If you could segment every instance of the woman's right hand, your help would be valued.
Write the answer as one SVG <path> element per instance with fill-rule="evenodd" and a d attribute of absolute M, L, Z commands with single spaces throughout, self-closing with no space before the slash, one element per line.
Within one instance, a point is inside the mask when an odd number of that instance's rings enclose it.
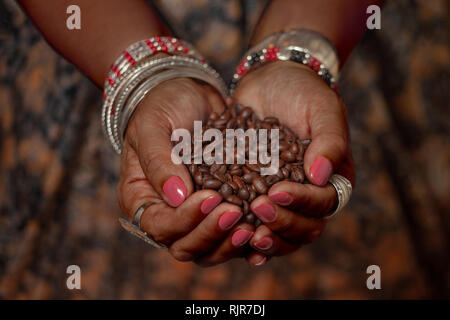
<path fill-rule="evenodd" d="M 224 262 L 232 258 L 243 255 L 244 245 L 253 235 L 254 227 L 248 223 L 238 222 L 242 214 L 240 207 L 227 203 L 221 203 L 222 197 L 215 190 L 205 190 L 194 192 L 193 182 L 185 164 L 174 164 L 171 159 L 172 144 L 171 139 L 172 131 L 177 128 L 184 128 L 192 132 L 195 119 L 206 121 L 210 113 L 214 111 L 220 113 L 224 107 L 223 99 L 211 87 L 186 78 L 180 78 L 167 81 L 153 89 L 138 106 L 129 123 L 123 145 L 118 193 L 119 204 L 122 211 L 131 218 L 140 206 L 151 203 L 141 217 L 141 228 L 156 240 L 167 245 L 172 256 L 179 261 L 194 261 L 201 265 L 212 265 Z"/>

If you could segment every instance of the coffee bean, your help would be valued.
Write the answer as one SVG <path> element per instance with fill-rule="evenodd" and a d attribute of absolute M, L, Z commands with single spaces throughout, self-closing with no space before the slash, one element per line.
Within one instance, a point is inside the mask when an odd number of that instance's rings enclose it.
<path fill-rule="evenodd" d="M 231 171 L 238 169 L 242 168 L 241 167 L 241 165 L 237 164 L 231 164 L 230 166 L 229 164 L 228 170 Z"/>
<path fill-rule="evenodd" d="M 241 206 L 242 205 L 242 201 L 238 196 L 234 195 L 231 195 L 227 197 L 226 196 L 225 200 L 230 203 L 234 204 L 238 206 Z"/>
<path fill-rule="evenodd" d="M 219 115 L 215 112 L 212 112 L 209 118 L 209 119 L 214 120 L 215 120 L 219 119 Z"/>
<path fill-rule="evenodd" d="M 227 122 L 226 127 L 228 129 L 234 129 L 236 125 L 236 119 L 233 118 L 231 119 Z"/>
<path fill-rule="evenodd" d="M 298 144 L 296 143 L 292 143 L 289 149 L 290 152 L 294 154 L 297 154 L 299 151 Z"/>
<path fill-rule="evenodd" d="M 227 110 L 220 115 L 220 119 L 228 121 L 230 119 L 231 115 L 231 114 L 229 110 Z"/>
<path fill-rule="evenodd" d="M 232 187 L 232 188 L 234 192 L 238 192 L 236 191 L 239 190 L 238 186 L 237 185 L 234 181 L 231 181 L 227 183 Z"/>
<path fill-rule="evenodd" d="M 258 176 L 255 172 L 250 172 L 248 173 L 247 173 L 242 176 L 242 180 L 244 180 L 244 182 L 248 184 L 252 183 L 253 179 Z"/>
<path fill-rule="evenodd" d="M 239 167 L 238 169 L 237 169 L 230 171 L 230 174 L 237 176 L 241 176 L 243 172 L 242 171 Z"/>
<path fill-rule="evenodd" d="M 257 192 L 260 194 L 264 194 L 267 193 L 267 184 L 265 180 L 261 177 L 257 177 L 253 180 L 252 184 Z"/>
<path fill-rule="evenodd" d="M 281 152 L 289 149 L 289 144 L 285 141 L 280 141 L 279 144 L 279 151 Z"/>
<path fill-rule="evenodd" d="M 243 212 L 244 214 L 248 214 L 249 210 L 249 204 L 248 202 L 244 200 L 243 203 L 243 207 L 242 205 Z"/>
<path fill-rule="evenodd" d="M 254 224 L 256 218 L 255 218 L 254 214 L 250 213 L 246 215 L 245 216 L 245 222 L 249 223 L 250 224 Z"/>
<path fill-rule="evenodd" d="M 246 200 L 251 203 L 256 197 L 257 195 L 254 189 L 252 188 L 249 189 L 249 194 L 250 194 L 248 199 Z"/>
<path fill-rule="evenodd" d="M 265 179 L 268 185 L 271 186 L 276 183 L 280 181 L 280 178 L 276 175 L 269 175 L 268 177 L 267 175 Z"/>
<path fill-rule="evenodd" d="M 295 136 L 291 134 L 287 134 L 285 138 L 285 141 L 290 144 L 294 143 L 296 139 L 295 140 Z"/>
<path fill-rule="evenodd" d="M 295 156 L 291 151 L 287 150 L 286 150 L 282 152 L 280 156 L 284 161 L 289 162 L 294 162 L 296 160 Z"/>
<path fill-rule="evenodd" d="M 277 118 L 273 117 L 265 117 L 264 120 L 264 122 L 271 124 L 277 124 L 277 125 L 279 124 L 279 120 Z"/>
<path fill-rule="evenodd" d="M 231 186 L 227 183 L 224 183 L 220 188 L 219 193 L 223 196 L 221 197 L 225 198 L 233 194 L 233 190 Z"/>
<path fill-rule="evenodd" d="M 205 181 L 204 179 L 203 183 L 203 187 L 206 189 L 218 189 L 222 186 L 222 182 L 220 180 L 216 179 L 208 179 Z"/>
<path fill-rule="evenodd" d="M 302 183 L 304 180 L 304 174 L 302 170 L 298 168 L 294 168 L 291 172 L 291 179 L 295 182 Z"/>
<path fill-rule="evenodd" d="M 188 168 L 191 175 L 194 176 L 196 173 L 197 169 L 195 165 L 194 164 L 190 164 L 189 166 L 188 164 Z"/>
<path fill-rule="evenodd" d="M 202 172 L 198 171 L 197 171 L 194 176 L 194 180 L 196 184 L 201 185 L 203 184 L 203 177 Z"/>
<path fill-rule="evenodd" d="M 221 164 L 212 164 L 209 171 L 212 173 L 216 172 L 221 166 Z"/>
<path fill-rule="evenodd" d="M 254 224 L 256 218 L 255 218 L 254 214 L 250 213 L 246 215 L 245 216 L 245 222 L 249 223 L 250 224 Z"/>
<path fill-rule="evenodd" d="M 249 191 L 245 188 L 241 188 L 243 189 L 240 189 L 238 193 L 238 197 L 243 200 L 247 200 L 248 199 L 250 195 Z"/>
<path fill-rule="evenodd" d="M 237 176 L 233 176 L 233 181 L 237 186 L 240 189 L 244 188 L 244 185 L 241 179 Z"/>
<path fill-rule="evenodd" d="M 259 173 L 260 171 L 260 167 L 256 164 L 252 164 L 248 163 L 247 165 L 246 163 L 246 167 L 251 171 Z"/>
<path fill-rule="evenodd" d="M 282 168 L 278 170 L 276 176 L 277 174 L 277 177 L 281 180 L 285 178 L 282 170 L 284 168 Z"/>
<path fill-rule="evenodd" d="M 257 228 L 261 225 L 263 224 L 261 220 L 257 218 L 255 218 L 254 224 L 255 228 Z"/>
<path fill-rule="evenodd" d="M 227 181 L 226 180 L 225 175 L 219 172 L 215 172 L 214 174 L 213 172 L 213 177 L 219 180 L 223 183 Z"/>
<path fill-rule="evenodd" d="M 246 107 L 244 108 L 243 108 L 239 115 L 241 118 L 246 119 L 252 115 L 253 113 L 252 109 L 250 107 Z"/>

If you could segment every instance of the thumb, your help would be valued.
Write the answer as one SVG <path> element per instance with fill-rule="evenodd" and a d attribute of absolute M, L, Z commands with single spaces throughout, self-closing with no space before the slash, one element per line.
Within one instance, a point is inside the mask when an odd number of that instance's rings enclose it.
<path fill-rule="evenodd" d="M 338 170 L 341 164 L 350 150 L 349 143 L 349 135 L 345 108 L 342 104 L 341 108 L 334 108 L 325 112 L 316 112 L 310 121 L 311 131 L 311 142 L 305 153 L 304 162 L 305 171 L 309 180 L 314 184 L 318 186 L 324 186 L 328 181 L 332 174 Z"/>
<path fill-rule="evenodd" d="M 165 125 L 168 121 L 156 121 L 148 119 L 148 121 L 142 122 L 137 126 L 133 126 L 133 132 L 129 135 L 136 137 L 130 143 L 137 153 L 141 167 L 147 179 L 156 192 L 172 207 L 177 207 L 182 204 L 188 195 L 192 193 L 193 187 L 192 180 L 186 167 L 183 163 L 179 164 L 175 164 L 171 158 L 171 154 L 173 146 L 171 140 L 171 129 L 169 124 Z"/>

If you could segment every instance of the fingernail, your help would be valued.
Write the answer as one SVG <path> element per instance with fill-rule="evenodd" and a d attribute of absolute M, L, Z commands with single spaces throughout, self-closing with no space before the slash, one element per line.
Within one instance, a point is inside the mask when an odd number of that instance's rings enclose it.
<path fill-rule="evenodd" d="M 291 195 L 288 193 L 284 192 L 280 192 L 272 195 L 269 195 L 269 199 L 274 202 L 280 205 L 286 206 L 292 203 L 293 199 Z"/>
<path fill-rule="evenodd" d="M 183 203 L 186 197 L 187 191 L 187 189 L 182 179 L 177 176 L 172 176 L 164 183 L 163 187 L 163 191 L 169 203 L 172 207 L 177 207 Z"/>
<path fill-rule="evenodd" d="M 315 159 L 310 169 L 310 173 L 313 183 L 319 186 L 323 186 L 326 184 L 332 173 L 332 165 L 330 161 L 326 158 L 322 157 Z"/>
<path fill-rule="evenodd" d="M 242 246 L 247 242 L 249 241 L 253 234 L 253 232 L 250 232 L 242 229 L 235 232 L 232 237 L 232 242 L 233 246 L 238 247 Z"/>
<path fill-rule="evenodd" d="M 203 201 L 200 207 L 201 212 L 205 214 L 207 214 L 211 212 L 222 200 L 222 197 L 218 196 L 212 196 Z"/>
<path fill-rule="evenodd" d="M 271 222 L 275 220 L 276 215 L 275 208 L 271 205 L 268 203 L 264 203 L 251 210 L 264 222 Z"/>
<path fill-rule="evenodd" d="M 268 259 L 264 256 L 262 256 L 260 260 L 255 263 L 254 262 L 254 266 L 260 266 L 265 264 L 267 260 Z"/>
<path fill-rule="evenodd" d="M 221 230 L 226 230 L 230 228 L 241 218 L 242 214 L 241 212 L 236 212 L 228 211 L 230 212 L 225 212 L 219 219 L 218 224 Z"/>
<path fill-rule="evenodd" d="M 273 244 L 273 240 L 269 237 L 265 237 L 263 238 L 254 244 L 257 248 L 263 250 L 267 250 L 271 248 Z"/>

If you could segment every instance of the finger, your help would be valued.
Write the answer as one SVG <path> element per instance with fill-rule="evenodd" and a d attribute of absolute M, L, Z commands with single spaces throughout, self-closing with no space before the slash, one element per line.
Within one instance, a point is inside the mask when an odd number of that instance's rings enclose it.
<path fill-rule="evenodd" d="M 166 121 L 162 119 L 157 119 L 157 114 L 150 114 L 147 119 L 140 118 L 137 124 L 132 127 L 135 132 L 134 136 L 136 137 L 134 147 L 139 157 L 139 161 L 144 173 L 150 184 L 161 197 L 172 207 L 178 207 L 192 191 L 193 187 L 191 179 L 186 167 L 184 164 L 176 164 L 172 161 L 171 154 L 173 146 L 171 140 L 171 128 L 166 125 Z"/>
<path fill-rule="evenodd" d="M 316 185 L 321 186 L 325 185 L 334 171 L 338 169 L 349 151 L 349 137 L 346 112 L 345 107 L 340 99 L 337 95 L 330 91 L 329 96 L 323 101 L 326 101 L 326 106 L 321 103 L 314 107 L 315 111 L 310 115 L 311 142 L 305 153 L 304 160 L 305 171 L 309 180 Z"/>
<path fill-rule="evenodd" d="M 270 200 L 268 196 L 264 195 L 255 199 L 251 204 L 251 210 L 266 226 L 283 238 L 294 244 L 303 243 L 309 239 L 312 234 L 316 233 L 320 235 L 325 227 L 326 221 L 321 219 L 310 218 L 277 205 Z"/>
<path fill-rule="evenodd" d="M 265 225 L 261 225 L 256 229 L 255 233 L 249 243 L 256 250 L 266 256 L 282 256 L 290 253 L 298 249 L 301 246 L 298 244 L 294 245 L 286 241 L 279 236 L 273 232 Z M 308 243 L 316 239 L 311 235 L 308 239 Z"/>
<path fill-rule="evenodd" d="M 296 212 L 317 218 L 322 218 L 331 212 L 336 206 L 338 199 L 336 189 L 330 184 L 328 184 L 323 187 L 318 187 L 311 184 L 302 184 L 284 181 L 275 184 L 270 189 L 268 193 L 269 198 L 275 203 Z M 355 171 L 353 160 L 349 153 L 336 173 L 348 178 L 354 187 Z"/>
<path fill-rule="evenodd" d="M 125 144 L 124 152 L 121 163 L 121 172 L 118 189 L 118 195 L 120 207 L 122 211 L 131 218 L 140 206 L 149 203 L 153 203 L 144 212 L 141 217 L 141 228 L 158 241 L 167 244 L 183 236 L 191 231 L 222 201 L 222 197 L 216 192 L 212 190 L 203 190 L 193 194 L 181 205 L 177 208 L 169 207 L 159 196 L 153 189 L 144 175 L 140 166 L 137 154 Z"/>
<path fill-rule="evenodd" d="M 268 258 L 264 254 L 257 251 L 251 251 L 246 257 L 248 263 L 254 266 L 261 266 L 265 264 L 268 260 Z"/>
<path fill-rule="evenodd" d="M 275 203 L 288 209 L 298 213 L 317 218 L 321 218 L 327 215 L 337 203 L 337 194 L 333 186 L 329 184 L 323 187 L 319 187 L 311 184 L 302 184 L 293 182 L 283 181 L 272 186 L 268 193 L 269 199 Z"/>
<path fill-rule="evenodd" d="M 119 206 L 123 214 L 124 214 L 131 218 L 139 207 L 147 203 L 157 203 L 162 201 L 157 193 L 149 183 L 143 172 L 139 162 L 139 158 L 135 152 L 125 140 L 120 164 L 120 178 L 117 187 L 117 191 Z"/>
<path fill-rule="evenodd" d="M 223 203 L 218 206 L 194 229 L 188 234 L 182 238 L 179 239 L 170 246 L 169 251 L 178 261 L 190 261 L 210 251 L 226 237 L 230 230 L 242 217 L 242 212 L 240 207 L 229 203 Z"/>
<path fill-rule="evenodd" d="M 247 244 L 250 239 L 253 235 L 254 230 L 255 230 L 254 226 L 244 222 L 241 222 L 236 225 L 222 242 L 214 249 L 209 253 L 194 260 L 198 264 L 205 267 L 210 266 L 216 265 L 227 261 L 234 258 L 244 256 L 248 252 L 249 248 Z"/>

